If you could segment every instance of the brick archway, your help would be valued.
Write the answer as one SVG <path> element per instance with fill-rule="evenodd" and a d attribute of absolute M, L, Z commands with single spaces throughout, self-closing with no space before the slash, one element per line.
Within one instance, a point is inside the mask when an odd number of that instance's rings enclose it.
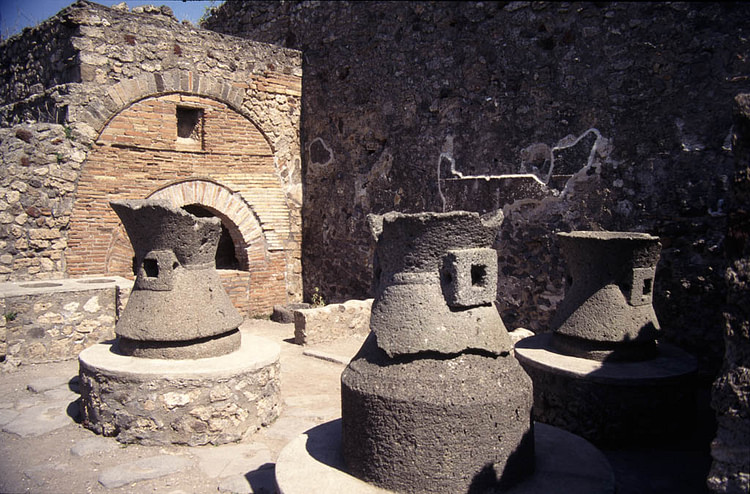
<path fill-rule="evenodd" d="M 197 204 L 204 207 L 220 218 L 232 237 L 235 247 L 235 252 L 240 263 L 240 269 L 244 271 L 251 271 L 251 259 L 254 268 L 264 268 L 268 258 L 267 243 L 259 220 L 253 210 L 239 194 L 222 185 L 206 178 L 196 180 L 186 180 L 165 186 L 149 195 L 148 198 L 166 200 L 176 207 L 181 207 L 193 204 Z"/>
<path fill-rule="evenodd" d="M 99 99 L 92 100 L 85 105 L 70 107 L 70 121 L 85 122 L 99 132 L 103 131 L 118 114 L 135 103 L 146 98 L 173 93 L 189 94 L 214 99 L 223 103 L 252 122 L 262 134 L 274 153 L 272 141 L 268 137 L 267 129 L 263 129 L 243 105 L 245 98 L 244 90 L 229 82 L 206 75 L 183 69 L 173 69 L 163 72 L 144 73 L 134 78 L 121 81 L 115 84 Z"/>
<path fill-rule="evenodd" d="M 208 210 L 220 219 L 229 232 L 235 245 L 235 252 L 242 271 L 261 270 L 267 269 L 268 257 L 267 243 L 260 222 L 252 208 L 240 195 L 227 187 L 209 179 L 190 179 L 167 185 L 149 194 L 146 198 L 166 200 L 175 207 L 180 207 L 196 204 Z M 107 250 L 106 271 L 110 273 L 123 273 L 130 269 L 133 252 L 126 234 L 121 225 L 113 233 Z"/>

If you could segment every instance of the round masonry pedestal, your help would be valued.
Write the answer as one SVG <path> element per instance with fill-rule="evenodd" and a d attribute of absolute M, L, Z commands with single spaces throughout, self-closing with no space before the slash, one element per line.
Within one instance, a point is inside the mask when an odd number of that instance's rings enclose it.
<path fill-rule="evenodd" d="M 666 442 L 672 446 L 692 430 L 694 420 L 696 360 L 691 356 L 673 345 L 659 343 L 656 358 L 637 362 L 597 361 L 557 353 L 552 346 L 552 333 L 546 333 L 520 340 L 515 347 L 515 355 L 533 381 L 534 393 L 533 415 L 535 420 L 556 426 L 581 436 L 600 447 L 656 446 Z"/>
<path fill-rule="evenodd" d="M 101 343 L 84 350 L 79 356 L 82 412 L 85 426 L 99 434 L 116 437 L 119 442 L 152 445 L 169 444 L 202 445 L 210 443 L 219 444 L 237 441 L 247 432 L 270 423 L 278 417 L 280 412 L 279 361 L 280 349 L 275 343 L 243 332 L 241 346 L 237 351 L 218 357 L 184 360 L 152 359 L 120 355 L 113 352 L 111 344 Z"/>
<path fill-rule="evenodd" d="M 558 428 L 539 423 L 535 425 L 535 470 L 534 474 L 507 490 L 503 494 L 565 494 L 574 492 L 578 494 L 613 494 L 615 490 L 615 480 L 610 464 L 599 450 L 583 439 Z M 276 463 L 276 480 L 280 494 L 305 494 L 311 492 L 324 492 L 328 494 L 393 494 L 393 491 L 382 489 L 356 478 L 347 472 L 341 451 L 341 419 L 319 425 L 294 439 L 281 451 Z"/>

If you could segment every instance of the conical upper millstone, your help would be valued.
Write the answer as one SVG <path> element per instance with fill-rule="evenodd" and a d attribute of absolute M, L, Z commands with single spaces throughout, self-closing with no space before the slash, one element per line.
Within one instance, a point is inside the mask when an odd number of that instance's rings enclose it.
<path fill-rule="evenodd" d="M 167 358 L 195 358 L 231 352 L 239 346 L 239 335 L 236 330 L 243 320 L 224 290 L 215 267 L 214 258 L 220 234 L 220 220 L 216 218 L 198 218 L 163 201 L 146 200 L 112 201 L 111 206 L 122 220 L 135 252 L 134 268 L 136 272 L 136 280 L 126 308 L 117 324 L 115 332 L 121 338 L 120 350 L 139 355 Z M 191 345 L 203 345 L 203 351 L 198 347 L 191 349 Z"/>

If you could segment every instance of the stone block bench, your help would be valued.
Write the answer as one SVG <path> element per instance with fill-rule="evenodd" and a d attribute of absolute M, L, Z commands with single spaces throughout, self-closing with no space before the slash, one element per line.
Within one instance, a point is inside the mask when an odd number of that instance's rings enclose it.
<path fill-rule="evenodd" d="M 31 364 L 58 361 L 76 358 L 82 350 L 100 341 L 114 338 L 114 328 L 120 311 L 124 306 L 134 282 L 117 276 L 105 277 L 0 283 L 0 359 L 15 364 Z"/>
<path fill-rule="evenodd" d="M 331 304 L 321 307 L 297 310 L 294 311 L 295 336 L 295 344 L 308 345 L 334 340 L 343 337 L 358 334 L 365 335 L 369 333 L 370 313 L 373 299 L 365 300 L 350 300 L 343 303 Z"/>

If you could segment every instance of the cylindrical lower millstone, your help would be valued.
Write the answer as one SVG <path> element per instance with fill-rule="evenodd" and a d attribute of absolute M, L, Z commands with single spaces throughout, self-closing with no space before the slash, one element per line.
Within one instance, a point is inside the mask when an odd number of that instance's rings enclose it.
<path fill-rule="evenodd" d="M 239 328 L 220 335 L 185 341 L 143 341 L 130 339 L 122 336 L 118 337 L 114 348 L 119 354 L 142 358 L 187 359 L 206 358 L 224 355 L 235 351 L 240 348 L 241 334 Z"/>
<path fill-rule="evenodd" d="M 534 439 L 530 417 L 532 402 L 531 381 L 515 359 L 508 355 L 495 357 L 479 354 L 392 359 L 379 349 L 372 335 L 342 375 L 342 451 L 349 471 L 361 479 L 398 492 L 421 493 L 480 492 L 487 488 L 510 486 L 534 471 Z"/>
<path fill-rule="evenodd" d="M 199 359 L 142 358 L 115 353 L 107 343 L 101 343 L 88 348 L 79 355 L 79 374 L 81 385 L 81 410 L 84 426 L 98 434 L 116 437 L 119 442 L 152 445 L 182 444 L 192 446 L 237 442 L 248 432 L 271 423 L 280 415 L 281 403 L 279 372 L 280 348 L 273 342 L 245 333 L 239 350 L 228 354 Z"/>

